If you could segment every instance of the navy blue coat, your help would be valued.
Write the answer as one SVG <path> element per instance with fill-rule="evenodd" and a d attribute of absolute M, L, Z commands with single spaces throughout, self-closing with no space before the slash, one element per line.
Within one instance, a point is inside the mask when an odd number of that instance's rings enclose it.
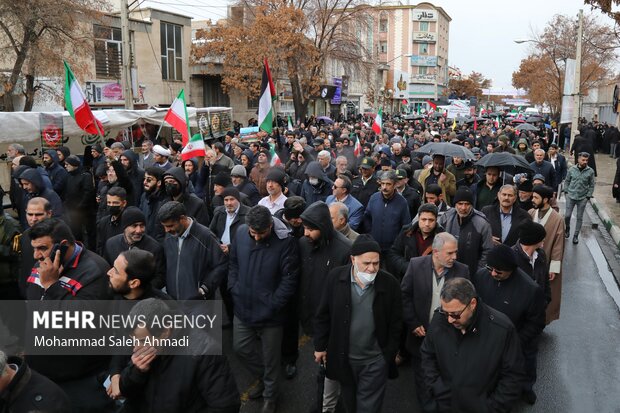
<path fill-rule="evenodd" d="M 411 222 L 408 203 L 403 196 L 397 193 L 390 199 L 386 200 L 381 192 L 376 192 L 370 198 L 364 214 L 363 225 L 364 232 L 370 233 L 379 244 L 383 250 L 389 249 L 394 242 L 403 226 Z"/>

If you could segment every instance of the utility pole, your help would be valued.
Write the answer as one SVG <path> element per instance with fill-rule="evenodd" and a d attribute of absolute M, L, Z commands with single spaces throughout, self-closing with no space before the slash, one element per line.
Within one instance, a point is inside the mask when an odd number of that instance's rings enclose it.
<path fill-rule="evenodd" d="M 123 94 L 125 101 L 125 108 L 132 110 L 133 108 L 133 92 L 131 78 L 131 47 L 129 25 L 128 0 L 120 0 L 121 27 L 122 47 L 122 80 Z"/>
<path fill-rule="evenodd" d="M 575 74 L 573 94 L 574 104 L 569 145 L 570 150 L 575 137 L 578 132 L 580 109 L 580 83 L 581 75 L 580 77 L 582 58 L 582 47 L 583 25 L 583 10 L 580 8 L 578 18 L 578 28 L 576 48 L 576 53 Z"/>

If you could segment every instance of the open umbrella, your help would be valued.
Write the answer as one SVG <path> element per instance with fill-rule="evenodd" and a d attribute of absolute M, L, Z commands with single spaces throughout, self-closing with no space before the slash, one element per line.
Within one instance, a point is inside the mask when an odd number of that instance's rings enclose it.
<path fill-rule="evenodd" d="M 446 142 L 430 142 L 417 149 L 415 152 L 420 153 L 432 155 L 436 154 L 446 156 L 463 158 L 464 159 L 474 159 L 473 153 L 468 149 L 462 146 Z"/>
<path fill-rule="evenodd" d="M 434 118 L 432 119 L 437 119 L 443 117 L 443 113 L 439 112 L 435 112 L 433 113 L 428 117 Z"/>
<path fill-rule="evenodd" d="M 531 116 L 526 119 L 527 124 L 528 123 L 532 123 L 541 122 L 543 121 L 542 117 L 538 116 Z"/>
<path fill-rule="evenodd" d="M 467 118 L 465 123 L 474 123 L 474 121 L 481 122 L 483 122 L 487 120 L 486 118 L 481 117 L 477 117 L 473 116 L 475 117 L 469 117 Z"/>
<path fill-rule="evenodd" d="M 326 116 L 319 116 L 318 118 L 317 116 L 317 121 L 321 122 L 328 124 L 332 124 L 335 122 L 332 119 Z"/>
<path fill-rule="evenodd" d="M 528 123 L 523 123 L 516 127 L 516 130 L 521 131 L 537 131 L 540 129 Z"/>
<path fill-rule="evenodd" d="M 405 120 L 417 120 L 424 119 L 424 116 L 416 114 L 409 114 L 411 115 L 406 115 L 402 118 Z"/>
<path fill-rule="evenodd" d="M 484 156 L 476 162 L 476 165 L 484 167 L 499 167 L 500 169 L 509 168 L 514 168 L 523 171 L 532 171 L 532 169 L 527 161 L 521 156 L 512 154 L 508 152 L 499 152 L 497 153 L 491 153 Z"/>

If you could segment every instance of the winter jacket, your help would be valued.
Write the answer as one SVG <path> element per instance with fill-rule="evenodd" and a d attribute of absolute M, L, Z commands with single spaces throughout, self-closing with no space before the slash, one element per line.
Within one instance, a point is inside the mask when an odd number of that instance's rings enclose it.
<path fill-rule="evenodd" d="M 409 208 L 410 216 L 412 218 L 416 216 L 419 208 L 421 204 L 421 198 L 420 193 L 410 186 L 406 184 L 404 188 L 400 194 L 404 197 L 407 202 Z"/>
<path fill-rule="evenodd" d="M 36 371 L 30 369 L 25 361 L 17 357 L 9 357 L 7 361 L 9 365 L 18 365 L 18 368 L 13 378 L 4 390 L 0 399 L 0 412 L 4 413 L 33 412 L 58 413 L 63 413 L 71 411 L 71 404 L 67 395 L 59 386 L 49 379 Z"/>
<path fill-rule="evenodd" d="M 126 169 L 128 177 L 132 185 L 133 191 L 132 195 L 133 199 L 127 203 L 131 205 L 138 205 L 143 191 L 144 176 L 145 174 L 144 170 L 138 166 L 138 155 L 132 150 L 127 150 L 122 153 L 129 161 L 129 167 Z"/>
<path fill-rule="evenodd" d="M 343 203 L 347 206 L 348 210 L 348 223 L 354 231 L 357 231 L 360 227 L 364 212 L 364 206 L 356 199 L 352 195 L 348 194 Z M 325 202 L 328 206 L 337 201 L 334 195 L 329 195 Z"/>
<path fill-rule="evenodd" d="M 159 242 L 163 242 L 165 236 L 165 232 L 160 222 L 158 221 L 157 216 L 160 206 L 166 202 L 166 197 L 161 189 L 150 193 L 143 192 L 140 202 L 140 208 L 146 218 L 146 230 L 147 234 L 153 237 Z"/>
<path fill-rule="evenodd" d="M 64 202 L 64 206 L 67 211 L 73 211 L 85 215 L 95 213 L 96 209 L 95 188 L 92 174 L 83 170 L 80 166 L 78 169 L 68 173 L 66 184 Z"/>
<path fill-rule="evenodd" d="M 299 273 L 299 263 L 297 241 L 291 234 L 283 222 L 274 217 L 271 233 L 267 238 L 257 242 L 250 236 L 247 224 L 241 225 L 237 231 L 235 241 L 231 246 L 229 263 L 228 288 L 233 298 L 234 306 L 234 315 L 245 325 L 256 327 L 275 326 L 282 325 L 287 316 L 284 310 L 296 291 Z"/>
<path fill-rule="evenodd" d="M 123 370 L 120 380 L 120 390 L 126 400 L 123 412 L 130 413 L 164 413 L 173 412 L 196 413 L 202 412 L 227 413 L 235 413 L 239 411 L 240 405 L 238 388 L 227 360 L 225 356 L 207 355 L 197 356 L 175 355 L 159 356 L 152 363 L 148 372 L 140 372 L 132 362 Z"/>
<path fill-rule="evenodd" d="M 371 196 L 376 193 L 379 189 L 379 185 L 376 178 L 373 175 L 365 184 L 363 181 L 361 176 L 360 176 L 352 180 L 352 186 L 351 195 L 356 199 L 366 208 Z"/>
<path fill-rule="evenodd" d="M 540 286 L 544 292 L 545 302 L 545 306 L 551 302 L 552 298 L 549 277 L 549 263 L 544 249 L 540 248 L 536 249 L 537 257 L 534 262 L 534 266 L 531 264 L 529 256 L 524 252 L 519 242 L 518 242 L 513 246 L 513 250 L 517 259 L 517 263 L 518 267 Z"/>
<path fill-rule="evenodd" d="M 306 176 L 318 177 L 319 183 L 315 186 L 310 184 L 307 178 L 303 181 L 301 189 L 301 197 L 305 199 L 307 206 L 315 202 L 320 201 L 325 202 L 327 198 L 332 192 L 333 181 L 329 179 L 322 169 L 318 161 L 311 161 L 306 168 Z"/>
<path fill-rule="evenodd" d="M 332 223 L 328 206 L 322 202 L 316 202 L 308 207 L 300 216 L 304 223 L 307 223 L 321 231 L 320 239 L 315 243 L 305 236 L 299 240 L 299 251 L 301 266 L 301 272 L 299 282 L 299 317 L 306 334 L 312 335 L 314 315 L 320 300 L 327 276 L 332 269 L 347 264 L 350 260 L 352 242 L 339 232 L 334 229 Z"/>
<path fill-rule="evenodd" d="M 215 209 L 214 215 L 209 228 L 216 236 L 220 242 L 225 230 L 227 217 L 228 214 L 224 206 L 220 206 Z M 238 227 L 245 223 L 246 216 L 250 208 L 247 206 L 240 203 L 237 213 L 230 226 L 229 232 L 231 244 L 234 242 Z"/>
<path fill-rule="evenodd" d="M 468 216 L 462 219 L 458 215 L 456 209 L 453 208 L 444 213 L 437 222 L 448 232 L 457 238 L 458 242 L 458 261 L 465 264 L 469 267 L 470 274 L 474 274 L 478 269 L 486 266 L 487 257 L 493 246 L 491 227 L 484 214 L 476 210 L 472 210 Z"/>
<path fill-rule="evenodd" d="M 485 206 L 497 204 L 497 195 L 502 185 L 502 180 L 499 178 L 493 186 L 489 188 L 486 182 L 486 177 L 484 177 L 477 183 L 474 195 L 474 207 L 478 210 L 482 210 Z"/>
<path fill-rule="evenodd" d="M 25 211 L 29 200 L 35 197 L 43 197 L 49 201 L 52 209 L 52 216 L 62 218 L 64 214 L 64 210 L 61 199 L 55 191 L 46 188 L 43 183 L 41 176 L 37 170 L 32 168 L 27 168 L 18 178 L 29 181 L 34 185 L 36 192 L 32 193 L 24 193 L 24 200 L 22 204 L 23 209 L 20 214 L 20 223 L 22 224 L 22 228 L 28 228 Z"/>
<path fill-rule="evenodd" d="M 517 331 L 508 317 L 487 305 L 479 299 L 471 323 L 464 334 L 449 323 L 446 316 L 436 311 L 421 347 L 422 363 L 425 384 L 429 387 L 431 400 L 435 403 L 437 412 L 479 413 L 478 412 L 508 413 L 520 399 L 525 380 L 522 352 Z"/>
<path fill-rule="evenodd" d="M 59 160 L 57 152 L 54 150 L 49 150 L 44 153 L 49 155 L 52 160 L 52 164 L 48 167 L 45 168 L 48 173 L 53 186 L 53 190 L 64 200 L 64 191 L 66 187 L 66 182 L 68 174 L 64 167 L 59 164 Z"/>
<path fill-rule="evenodd" d="M 8 284 L 12 284 L 12 288 L 18 280 L 20 256 L 20 229 L 19 222 L 5 213 L 0 213 L 0 290 Z M 12 297 L 12 299 L 18 299 L 18 297 Z"/>
<path fill-rule="evenodd" d="M 386 255 L 387 266 L 390 272 L 400 280 L 405 275 L 411 259 L 422 255 L 425 251 L 418 251 L 415 235 L 419 229 L 419 222 L 415 218 L 414 221 L 402 227 L 400 232 Z M 433 232 L 429 237 L 433 239 L 436 234 L 445 231 L 438 223 Z"/>
<path fill-rule="evenodd" d="M 521 208 L 515 203 L 512 208 L 511 225 L 510 229 L 503 243 L 504 244 L 512 247 L 517 242 L 519 234 L 519 228 L 521 224 L 527 220 L 531 220 L 531 217 L 527 211 Z M 502 233 L 501 216 L 501 208 L 497 203 L 492 205 L 489 205 L 483 208 L 481 212 L 485 215 L 491 227 L 492 236 L 499 238 L 501 240 Z"/>
<path fill-rule="evenodd" d="M 204 202 L 195 195 L 188 192 L 187 187 L 188 180 L 182 167 L 173 167 L 164 173 L 164 177 L 171 176 L 180 184 L 181 194 L 175 200 L 183 203 L 189 216 L 196 219 L 200 223 L 205 226 L 208 226 L 210 222 L 210 217 L 207 206 Z M 171 198 L 167 200 L 172 200 Z"/>
<path fill-rule="evenodd" d="M 581 170 L 577 165 L 573 165 L 568 171 L 564 184 L 564 191 L 570 199 L 577 201 L 592 197 L 596 180 L 594 170 L 588 166 Z"/>
<path fill-rule="evenodd" d="M 349 343 L 356 338 L 350 337 L 352 272 L 352 264 L 335 268 L 329 273 L 325 283 L 319 306 L 316 312 L 314 328 L 315 332 L 313 339 L 315 350 L 319 352 L 327 351 L 326 374 L 328 378 L 347 384 L 353 384 L 353 378 L 349 362 Z M 379 270 L 374 282 L 374 290 L 375 294 L 372 306 L 372 314 L 375 326 L 375 335 L 386 363 L 389 367 L 389 377 L 394 379 L 399 374 L 395 368 L 394 360 L 399 348 L 402 325 L 402 307 L 401 294 L 398 281 L 389 273 Z"/>
<path fill-rule="evenodd" d="M 379 244 L 384 251 L 390 248 L 403 226 L 411 222 L 411 218 L 409 214 L 409 208 L 404 197 L 396 192 L 389 200 L 386 200 L 381 192 L 377 192 L 371 196 L 364 213 L 363 228 L 365 232 L 370 233 Z"/>
<path fill-rule="evenodd" d="M 255 184 L 246 178 L 243 183 L 242 183 L 236 188 L 241 192 L 239 193 L 245 194 L 248 198 L 249 202 L 252 206 L 257 205 L 261 198 L 257 188 Z"/>
<path fill-rule="evenodd" d="M 506 280 L 498 281 L 491 277 L 489 270 L 483 268 L 472 276 L 472 281 L 476 288 L 477 293 L 488 305 L 504 314 L 511 320 L 517 331 L 522 349 L 535 348 L 535 341 L 545 327 L 545 302 L 542 288 L 524 272 L 517 267 Z"/>
<path fill-rule="evenodd" d="M 123 233 L 123 229 L 121 225 L 122 215 L 122 211 L 119 216 L 114 219 L 111 215 L 106 215 L 97 222 L 96 229 L 97 234 L 95 252 L 99 255 L 103 257 L 105 253 L 106 242 L 110 239 L 115 236 Z"/>
<path fill-rule="evenodd" d="M 105 246 L 103 254 L 103 257 L 111 267 L 116 259 L 122 252 L 135 248 L 149 252 L 153 254 L 155 261 L 155 272 L 151 281 L 151 285 L 156 289 L 160 289 L 165 286 L 166 272 L 166 262 L 164 252 L 162 245 L 153 238 L 145 233 L 141 241 L 135 243 L 130 246 L 127 242 L 123 232 L 110 238 L 105 242 Z"/>
<path fill-rule="evenodd" d="M 215 236 L 208 228 L 193 220 L 187 236 L 182 243 L 182 247 L 179 251 L 179 237 L 167 234 L 163 244 L 166 261 L 166 283 L 167 293 L 176 300 L 188 300 L 200 297 L 199 288 L 207 289 L 207 298 L 213 298 L 216 290 L 226 276 L 227 258 L 220 248 L 219 242 Z"/>
<path fill-rule="evenodd" d="M 452 198 L 456 192 L 456 179 L 454 175 L 450 172 L 444 169 L 443 173 L 446 175 L 446 179 L 441 183 L 437 183 L 441 187 L 444 200 L 448 205 L 452 205 Z M 425 191 L 426 181 L 427 179 L 433 171 L 433 167 L 429 169 L 423 169 L 419 175 L 418 180 L 424 189 Z"/>
<path fill-rule="evenodd" d="M 545 185 L 549 186 L 555 190 L 556 190 L 559 183 L 558 178 L 556 178 L 556 172 L 552 164 L 548 160 L 544 160 L 540 165 L 536 162 L 532 162 L 530 165 L 533 171 L 533 175 L 540 174 L 545 178 Z"/>

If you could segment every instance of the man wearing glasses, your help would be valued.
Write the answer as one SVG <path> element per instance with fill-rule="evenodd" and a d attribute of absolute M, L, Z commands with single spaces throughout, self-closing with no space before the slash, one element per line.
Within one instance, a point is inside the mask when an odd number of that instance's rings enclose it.
<path fill-rule="evenodd" d="M 517 259 L 513 249 L 503 244 L 494 247 L 489 255 L 488 265 L 484 268 L 479 270 L 472 278 L 480 297 L 490 306 L 508 316 L 516 328 L 520 341 L 523 353 L 526 378 L 523 388 L 523 400 L 530 404 L 534 404 L 537 398 L 533 388 L 536 378 L 536 361 L 538 350 L 538 339 L 545 325 L 545 312 L 546 304 L 543 289 L 527 274 L 518 267 Z"/>
<path fill-rule="evenodd" d="M 472 283 L 465 278 L 454 278 L 445 282 L 440 294 L 440 307 L 435 313 L 421 349 L 425 383 L 429 387 L 431 400 L 434 405 L 430 411 L 469 411 L 473 412 L 492 411 L 509 411 L 519 399 L 524 381 L 522 353 L 517 332 L 507 316 L 485 304 L 480 300 Z"/>

